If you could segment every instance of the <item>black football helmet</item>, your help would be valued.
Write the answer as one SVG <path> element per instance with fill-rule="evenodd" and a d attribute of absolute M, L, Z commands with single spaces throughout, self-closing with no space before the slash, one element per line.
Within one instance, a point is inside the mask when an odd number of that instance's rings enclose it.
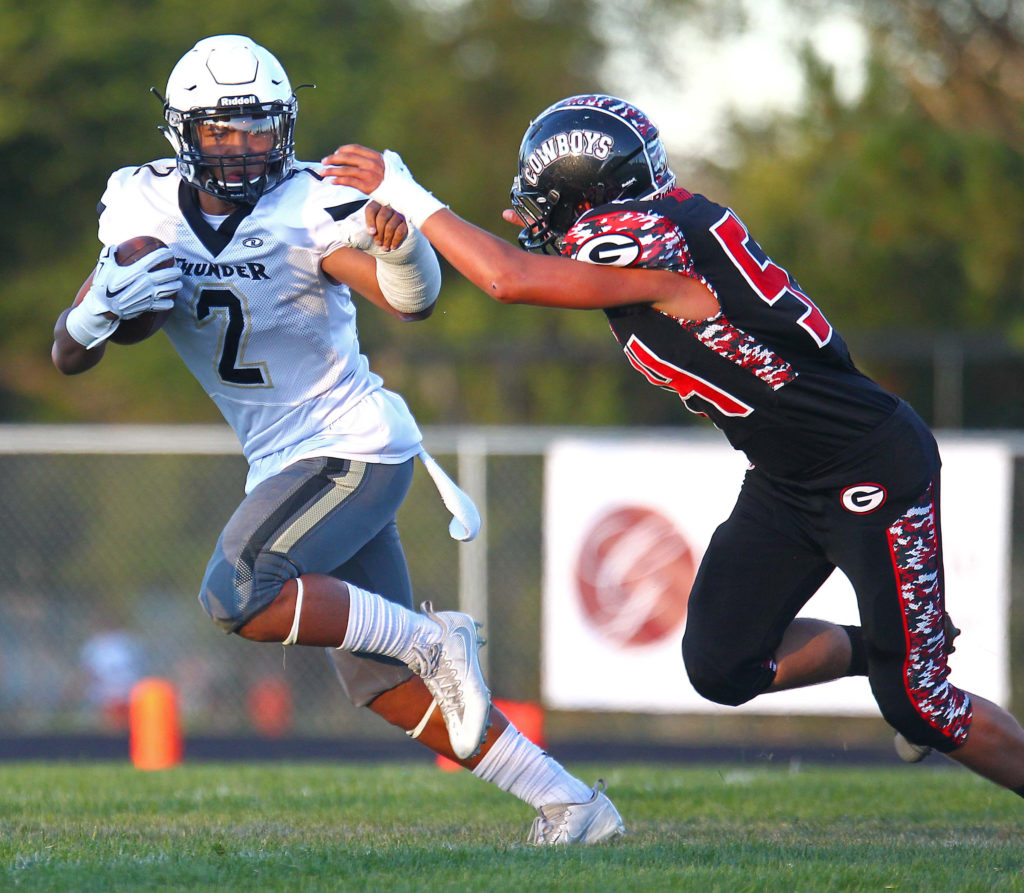
<path fill-rule="evenodd" d="M 656 126 L 642 111 L 624 100 L 601 94 L 571 96 L 552 105 L 530 123 L 519 150 L 518 171 L 511 190 L 511 203 L 526 223 L 517 240 L 525 250 L 557 253 L 560 241 L 586 210 L 606 203 L 629 198 L 654 198 L 671 190 L 676 182 Z"/>

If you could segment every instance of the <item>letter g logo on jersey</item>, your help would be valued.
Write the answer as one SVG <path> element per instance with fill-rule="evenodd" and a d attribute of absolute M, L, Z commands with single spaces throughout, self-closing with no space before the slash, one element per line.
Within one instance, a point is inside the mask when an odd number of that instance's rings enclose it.
<path fill-rule="evenodd" d="M 848 487 L 841 492 L 841 501 L 844 508 L 851 513 L 865 514 L 872 512 L 884 504 L 887 494 L 885 488 L 880 485 L 872 483 L 864 483 Z"/>
<path fill-rule="evenodd" d="M 576 259 L 588 263 L 626 267 L 636 262 L 642 256 L 642 249 L 639 243 L 633 236 L 623 233 L 607 233 L 594 236 L 584 242 L 576 255 Z"/>

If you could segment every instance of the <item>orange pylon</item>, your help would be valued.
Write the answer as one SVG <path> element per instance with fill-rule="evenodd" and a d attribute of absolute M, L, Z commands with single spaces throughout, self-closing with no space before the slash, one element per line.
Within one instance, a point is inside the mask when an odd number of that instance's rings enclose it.
<path fill-rule="evenodd" d="M 180 763 L 183 757 L 183 740 L 180 725 L 176 690 L 169 680 L 154 678 L 144 678 L 132 688 L 130 700 L 130 753 L 133 764 L 139 769 L 154 770 L 170 768 Z"/>

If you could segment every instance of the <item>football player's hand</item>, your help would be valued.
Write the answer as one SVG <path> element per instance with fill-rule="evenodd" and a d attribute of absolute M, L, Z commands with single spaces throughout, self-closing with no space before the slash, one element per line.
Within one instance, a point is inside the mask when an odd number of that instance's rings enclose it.
<path fill-rule="evenodd" d="M 368 195 L 382 184 L 385 172 L 385 161 L 380 153 L 359 145 L 350 144 L 339 147 L 336 151 L 322 159 L 323 168 L 322 174 L 336 184 L 353 187 Z"/>
<path fill-rule="evenodd" d="M 409 231 L 408 224 L 403 216 L 392 208 L 371 200 L 366 206 L 365 211 L 367 228 L 372 235 L 375 244 L 387 251 L 397 248 L 403 243 Z"/>
<path fill-rule="evenodd" d="M 502 218 L 507 222 L 521 229 L 523 227 L 528 225 L 526 221 L 520 216 L 518 212 L 511 208 L 507 208 L 502 213 Z"/>
<path fill-rule="evenodd" d="M 173 299 L 181 287 L 182 273 L 175 263 L 173 254 L 169 248 L 158 248 L 128 266 L 119 266 L 114 257 L 114 247 L 108 246 L 101 252 L 91 287 L 82 302 L 92 313 L 101 313 L 109 319 L 130 319 L 152 310 L 156 311 L 170 309 L 174 303 Z M 170 266 L 157 269 L 157 265 L 171 261 Z"/>
<path fill-rule="evenodd" d="M 162 248 L 148 254 L 128 266 L 120 266 L 114 258 L 114 246 L 107 246 L 101 252 L 98 263 L 79 302 L 74 305 L 64 319 L 64 325 L 70 337 L 90 350 L 104 342 L 116 329 L 121 319 L 131 319 L 149 310 L 167 310 L 173 307 L 175 294 L 180 290 L 182 275 L 169 248 Z M 152 269 L 157 265 L 169 261 L 171 265 L 161 269 Z"/>
<path fill-rule="evenodd" d="M 323 159 L 323 175 L 337 184 L 356 188 L 382 204 L 399 210 L 412 226 L 420 229 L 427 218 L 447 206 L 416 181 L 398 154 L 390 150 L 380 153 L 362 146 L 351 144 L 340 147 Z"/>

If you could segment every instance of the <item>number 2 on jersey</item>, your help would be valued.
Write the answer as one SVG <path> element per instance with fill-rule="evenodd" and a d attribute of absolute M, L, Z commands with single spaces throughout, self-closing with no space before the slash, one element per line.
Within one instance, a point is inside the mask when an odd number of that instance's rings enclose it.
<path fill-rule="evenodd" d="M 246 327 L 246 319 L 241 300 L 235 292 L 226 288 L 201 288 L 196 305 L 196 317 L 201 324 L 218 312 L 227 315 L 222 338 L 221 354 L 217 363 L 218 376 L 226 383 L 242 386 L 267 386 L 264 364 L 241 364 L 241 348 Z"/>
<path fill-rule="evenodd" d="M 819 347 L 823 347 L 831 340 L 833 328 L 818 308 L 796 285 L 786 270 L 772 262 L 752 239 L 743 224 L 732 211 L 728 211 L 720 220 L 711 227 L 711 231 L 734 264 L 761 299 L 772 307 L 784 295 L 791 295 L 807 308 L 797 321 L 811 336 Z"/>

